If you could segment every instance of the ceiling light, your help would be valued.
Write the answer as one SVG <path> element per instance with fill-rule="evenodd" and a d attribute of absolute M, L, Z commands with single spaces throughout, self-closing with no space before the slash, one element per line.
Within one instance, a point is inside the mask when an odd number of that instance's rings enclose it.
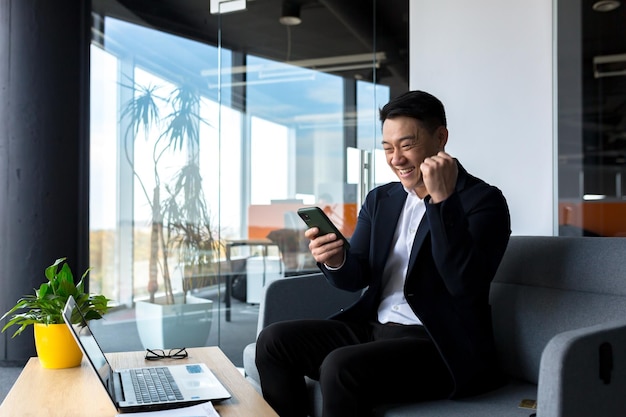
<path fill-rule="evenodd" d="M 594 201 L 603 200 L 607 198 L 607 196 L 606 195 L 596 194 L 586 194 L 583 196 L 583 200 L 586 201 Z"/>
<path fill-rule="evenodd" d="M 594 3 L 592 7 L 594 11 L 601 12 L 607 12 L 612 11 L 618 8 L 621 4 L 621 2 L 617 0 L 599 0 Z"/>
<path fill-rule="evenodd" d="M 246 0 L 210 0 L 210 14 L 223 14 L 246 9 Z"/>
<path fill-rule="evenodd" d="M 290 26 L 299 25 L 302 21 L 300 17 L 300 5 L 294 2 L 285 0 L 287 1 L 283 1 L 282 8 L 282 13 L 279 19 L 280 23 L 286 26 Z"/>
<path fill-rule="evenodd" d="M 593 59 L 593 69 L 595 78 L 618 76 L 622 76 L 626 75 L 626 53 L 618 54 L 599 56 L 595 56 Z"/>

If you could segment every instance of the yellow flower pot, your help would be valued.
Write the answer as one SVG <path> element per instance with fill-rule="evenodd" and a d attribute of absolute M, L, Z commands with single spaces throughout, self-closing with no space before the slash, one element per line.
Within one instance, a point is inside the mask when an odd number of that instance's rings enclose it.
<path fill-rule="evenodd" d="M 34 333 L 36 350 L 42 367 L 52 369 L 69 368 L 79 366 L 82 360 L 82 352 L 65 324 L 53 324 L 47 325 L 39 323 L 34 323 Z"/>

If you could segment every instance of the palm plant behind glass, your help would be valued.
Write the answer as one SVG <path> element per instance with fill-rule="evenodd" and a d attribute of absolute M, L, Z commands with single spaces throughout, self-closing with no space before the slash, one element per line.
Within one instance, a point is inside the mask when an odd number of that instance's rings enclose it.
<path fill-rule="evenodd" d="M 168 260 L 173 250 L 177 251 L 180 260 L 186 265 L 195 268 L 210 265 L 213 260 L 214 252 L 219 249 L 219 244 L 211 227 L 211 222 L 202 186 L 202 180 L 199 167 L 196 163 L 199 149 L 199 131 L 200 123 L 207 123 L 199 115 L 200 95 L 194 88 L 185 85 L 174 87 L 167 97 L 161 97 L 157 93 L 161 87 L 150 85 L 144 86 L 133 82 L 133 86 L 123 86 L 133 90 L 133 98 L 128 101 L 122 112 L 122 120 L 128 124 L 125 134 L 125 155 L 152 211 L 150 239 L 149 274 L 147 289 L 152 303 L 159 288 L 158 279 L 158 268 L 162 270 L 165 296 L 168 303 L 174 303 L 174 297 Z M 147 141 L 149 137 L 149 132 L 156 128 L 160 132 L 154 143 L 152 153 L 154 189 L 149 194 L 143 180 L 135 168 L 134 160 L 129 156 L 129 147 L 133 146 L 141 129 Z M 189 152 L 187 162 L 174 176 L 172 185 L 162 184 L 160 165 L 163 155 L 184 151 Z M 164 117 L 160 115 L 160 104 L 170 110 Z M 167 192 L 167 197 L 162 200 L 161 191 Z"/>

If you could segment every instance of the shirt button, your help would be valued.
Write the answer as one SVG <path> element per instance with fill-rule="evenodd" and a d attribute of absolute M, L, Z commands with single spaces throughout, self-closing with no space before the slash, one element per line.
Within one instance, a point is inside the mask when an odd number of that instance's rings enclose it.
<path fill-rule="evenodd" d="M 399 306 L 395 305 L 391 308 L 395 311 L 398 311 L 399 310 Z"/>

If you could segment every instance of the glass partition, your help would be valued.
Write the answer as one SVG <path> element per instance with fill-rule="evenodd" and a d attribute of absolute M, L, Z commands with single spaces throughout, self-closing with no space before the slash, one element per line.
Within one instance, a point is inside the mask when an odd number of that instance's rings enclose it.
<path fill-rule="evenodd" d="M 626 38 L 622 35 L 626 17 L 626 6 L 618 1 L 577 0 L 573 1 L 558 1 L 557 63 L 558 107 L 558 211 L 559 236 L 626 236 L 626 188 L 624 184 L 626 157 Z"/>
<path fill-rule="evenodd" d="M 353 231 L 362 194 L 378 183 L 393 180 L 381 154 L 378 108 L 407 87 L 406 78 L 383 70 L 389 53 L 377 50 L 376 2 L 366 13 L 353 5 L 351 28 L 342 27 L 341 7 L 329 8 L 314 2 L 302 2 L 300 26 L 279 23 L 280 2 L 249 2 L 246 10 L 220 15 L 201 10 L 206 25 L 202 34 L 180 28 L 181 21 L 194 17 L 194 9 L 182 7 L 178 17 L 150 15 L 152 9 L 119 10 L 117 2 L 95 1 L 91 57 L 91 150 L 90 243 L 92 288 L 112 298 L 117 306 L 93 331 L 102 333 L 106 351 L 217 345 L 240 367 L 243 347 L 256 338 L 256 322 L 263 289 L 273 280 L 317 271 L 303 235 L 305 225 L 296 214 L 298 207 L 319 205 L 349 238 Z M 356 30 L 363 31 L 358 42 L 334 36 Z M 328 33 L 317 28 L 321 18 L 327 23 Z"/>

